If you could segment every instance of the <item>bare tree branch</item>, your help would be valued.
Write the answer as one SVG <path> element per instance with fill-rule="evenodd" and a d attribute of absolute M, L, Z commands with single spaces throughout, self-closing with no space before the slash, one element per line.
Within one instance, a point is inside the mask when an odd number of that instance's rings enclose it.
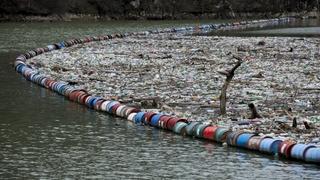
<path fill-rule="evenodd" d="M 228 87 L 231 81 L 234 76 L 234 73 L 237 68 L 240 67 L 243 61 L 242 58 L 235 56 L 232 57 L 238 60 L 234 67 L 231 70 L 227 71 L 217 71 L 221 74 L 226 76 L 226 79 L 222 88 L 220 96 L 220 111 L 221 115 L 225 115 L 226 113 L 226 103 L 227 95 L 226 95 Z"/>

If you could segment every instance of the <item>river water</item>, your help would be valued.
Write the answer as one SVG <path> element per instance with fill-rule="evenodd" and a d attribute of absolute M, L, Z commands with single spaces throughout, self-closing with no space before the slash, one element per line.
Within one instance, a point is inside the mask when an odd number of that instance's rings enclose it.
<path fill-rule="evenodd" d="M 93 111 L 74 103 L 70 102 L 63 97 L 28 82 L 14 71 L 11 64 L 19 53 L 65 39 L 95 35 L 107 34 L 111 32 L 138 31 L 144 29 L 149 29 L 179 25 L 192 25 L 209 22 L 171 21 L 144 22 L 126 21 L 117 22 L 68 22 L 46 23 L 0 23 L 0 100 L 0 179 L 118 179 L 122 178 L 153 179 L 169 178 L 198 179 L 288 179 L 301 178 L 319 179 L 319 166 L 297 162 L 283 160 L 270 156 L 220 145 L 190 138 L 183 137 L 164 131 L 142 126 L 137 126 L 123 120 L 101 113 Z"/>

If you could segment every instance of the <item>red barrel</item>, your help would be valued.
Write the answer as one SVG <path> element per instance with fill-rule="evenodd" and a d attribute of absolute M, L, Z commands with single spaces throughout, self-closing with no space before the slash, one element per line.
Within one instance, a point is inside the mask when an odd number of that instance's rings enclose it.
<path fill-rule="evenodd" d="M 117 108 L 121 106 L 121 104 L 116 104 L 112 106 L 112 111 L 111 109 L 112 113 L 112 114 L 116 115 L 116 110 L 119 109 Z"/>
<path fill-rule="evenodd" d="M 101 109 L 101 104 L 105 101 L 107 100 L 101 99 L 99 100 L 98 100 L 94 106 L 94 109 L 98 111 L 102 110 Z"/>
<path fill-rule="evenodd" d="M 294 146 L 296 143 L 296 142 L 289 140 L 285 140 L 287 141 L 284 141 L 280 144 L 278 153 L 280 153 L 278 154 L 287 158 L 290 158 L 291 156 L 291 150 Z"/>
<path fill-rule="evenodd" d="M 91 95 L 84 93 L 80 98 L 79 103 L 85 105 L 86 101 L 86 99 Z"/>
<path fill-rule="evenodd" d="M 174 118 L 170 118 L 167 122 L 166 126 L 168 130 L 173 130 L 174 127 L 177 122 L 183 122 L 187 123 L 188 121 L 185 119 L 184 119 L 173 117 Z"/>
<path fill-rule="evenodd" d="M 145 124 L 150 124 L 151 120 L 152 117 L 158 113 L 151 112 L 147 112 L 145 115 L 145 120 L 144 118 L 145 123 L 144 121 Z"/>
<path fill-rule="evenodd" d="M 167 123 L 172 117 L 165 115 L 164 115 L 160 117 L 159 123 L 159 127 L 165 129 L 167 129 Z"/>
<path fill-rule="evenodd" d="M 205 139 L 214 140 L 216 130 L 218 129 L 218 126 L 209 126 L 205 128 L 203 132 L 203 138 Z"/>
<path fill-rule="evenodd" d="M 76 101 L 78 96 L 79 96 L 80 93 L 84 93 L 80 91 L 75 91 L 71 93 L 70 94 L 69 98 L 70 100 L 75 102 Z"/>
<path fill-rule="evenodd" d="M 131 113 L 135 113 L 140 112 L 140 110 L 135 108 L 128 108 L 125 112 L 125 117 L 128 117 Z"/>
<path fill-rule="evenodd" d="M 76 92 L 75 99 L 74 101 L 79 103 L 79 101 L 82 95 L 86 94 L 85 93 L 81 91 L 80 90 L 77 94 Z"/>

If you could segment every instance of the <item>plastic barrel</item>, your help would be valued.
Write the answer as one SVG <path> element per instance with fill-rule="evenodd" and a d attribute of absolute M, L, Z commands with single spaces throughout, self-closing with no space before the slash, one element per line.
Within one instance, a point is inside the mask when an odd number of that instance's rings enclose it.
<path fill-rule="evenodd" d="M 121 111 L 127 107 L 124 105 L 122 105 L 118 107 L 116 111 L 116 115 L 120 117 L 122 117 Z"/>
<path fill-rule="evenodd" d="M 134 121 L 136 124 L 142 124 L 144 120 L 145 116 L 145 112 L 140 112 L 136 114 Z"/>
<path fill-rule="evenodd" d="M 94 104 L 97 100 L 99 98 L 95 97 L 92 97 L 88 100 L 87 105 L 89 108 L 93 109 L 94 105 Z"/>
<path fill-rule="evenodd" d="M 138 109 L 129 107 L 125 112 L 125 117 L 127 117 L 132 113 L 137 113 L 141 111 Z"/>
<path fill-rule="evenodd" d="M 94 108 L 95 110 L 100 111 L 101 111 L 101 104 L 107 100 L 104 99 L 100 99 L 95 103 Z"/>
<path fill-rule="evenodd" d="M 313 145 L 300 144 L 296 144 L 292 147 L 290 155 L 291 157 L 296 159 L 303 160 L 305 159 L 305 155 L 308 149 L 317 147 Z"/>
<path fill-rule="evenodd" d="M 90 108 L 94 109 L 95 107 L 99 101 L 104 100 L 100 97 L 94 97 L 94 99 L 90 104 Z"/>
<path fill-rule="evenodd" d="M 163 116 L 162 114 L 155 114 L 157 115 L 153 115 L 150 122 L 150 125 L 154 127 L 159 127 L 159 121 L 162 115 Z"/>
<path fill-rule="evenodd" d="M 239 147 L 246 148 L 248 148 L 248 143 L 251 137 L 252 139 L 252 137 L 256 135 L 254 134 L 248 133 L 244 133 L 240 135 L 239 135 L 236 141 L 236 145 Z"/>
<path fill-rule="evenodd" d="M 203 133 L 206 128 L 210 126 L 206 124 L 201 124 L 197 126 L 196 126 L 194 130 L 194 136 L 198 138 L 203 138 Z"/>
<path fill-rule="evenodd" d="M 163 128 L 163 122 L 164 118 L 168 117 L 168 115 L 165 115 L 161 116 L 158 122 L 158 126 L 159 128 Z"/>
<path fill-rule="evenodd" d="M 218 126 L 210 126 L 206 127 L 203 131 L 203 138 L 211 140 L 214 140 L 215 139 L 215 135 L 216 131 L 218 128 Z"/>
<path fill-rule="evenodd" d="M 86 103 L 87 98 L 91 96 L 91 95 L 84 93 L 80 96 L 79 96 L 78 100 L 79 98 L 79 103 L 85 105 Z"/>
<path fill-rule="evenodd" d="M 127 118 L 127 115 L 126 117 L 125 113 L 129 107 L 125 106 L 124 109 L 123 107 L 119 113 L 119 116 L 122 117 Z"/>
<path fill-rule="evenodd" d="M 107 110 L 107 105 L 112 101 L 106 101 L 102 103 L 101 106 L 101 110 L 106 112 Z"/>
<path fill-rule="evenodd" d="M 193 132 L 195 127 L 200 124 L 202 123 L 199 122 L 192 122 L 188 124 L 186 128 L 186 134 L 190 136 L 193 136 Z"/>
<path fill-rule="evenodd" d="M 173 117 L 165 115 L 161 117 L 159 121 L 159 127 L 165 129 L 167 129 L 167 122 Z"/>
<path fill-rule="evenodd" d="M 231 132 L 227 134 L 227 136 L 226 141 L 228 145 L 232 145 L 232 141 L 234 137 L 237 132 Z"/>
<path fill-rule="evenodd" d="M 267 138 L 263 139 L 260 143 L 259 151 L 270 154 L 277 154 L 278 152 L 279 147 L 282 142 L 282 140 L 279 140 L 270 138 Z"/>
<path fill-rule="evenodd" d="M 227 144 L 233 146 L 237 146 L 237 138 L 242 134 L 243 134 L 245 133 L 241 131 L 238 131 L 228 134 L 227 139 Z"/>
<path fill-rule="evenodd" d="M 280 144 L 279 149 L 278 151 L 279 155 L 283 156 L 287 158 L 290 158 L 291 156 L 291 151 L 293 147 L 296 143 L 296 142 L 288 140 L 287 140 L 285 141 L 284 141 Z"/>
<path fill-rule="evenodd" d="M 151 122 L 151 118 L 155 115 L 157 114 L 153 112 L 148 112 L 145 114 L 145 118 L 143 122 L 143 123 L 148 124 L 152 123 Z"/>
<path fill-rule="evenodd" d="M 135 122 L 135 116 L 138 114 L 136 113 L 131 113 L 127 118 L 128 121 Z"/>
<path fill-rule="evenodd" d="M 111 101 L 107 106 L 107 112 L 112 113 L 112 107 L 117 104 L 119 104 L 119 102 L 115 101 Z"/>
<path fill-rule="evenodd" d="M 173 126 L 174 127 L 176 123 L 181 122 L 186 122 L 187 124 L 187 120 L 186 119 L 178 118 L 174 117 L 174 118 L 169 119 L 167 122 L 166 126 L 168 130 L 173 130 Z"/>
<path fill-rule="evenodd" d="M 305 153 L 305 161 L 310 162 L 312 162 L 320 164 L 320 148 L 309 148 Z"/>
<path fill-rule="evenodd" d="M 217 131 L 216 129 L 214 140 L 217 142 L 226 142 L 227 136 L 228 133 L 230 132 L 229 129 L 220 127 L 218 129 L 217 127 Z"/>
<path fill-rule="evenodd" d="M 111 109 L 111 113 L 114 115 L 116 115 L 116 113 L 117 109 L 122 105 L 119 103 L 114 105 L 113 105 Z"/>
<path fill-rule="evenodd" d="M 188 124 L 184 122 L 179 122 L 177 123 L 176 123 L 173 129 L 173 132 L 177 133 L 175 134 L 179 134 L 184 133 L 182 132 L 186 130 L 185 129 Z"/>
<path fill-rule="evenodd" d="M 261 141 L 266 138 L 270 138 L 272 137 L 262 136 L 254 136 L 250 138 L 248 142 L 248 149 L 253 150 L 259 150 Z"/>

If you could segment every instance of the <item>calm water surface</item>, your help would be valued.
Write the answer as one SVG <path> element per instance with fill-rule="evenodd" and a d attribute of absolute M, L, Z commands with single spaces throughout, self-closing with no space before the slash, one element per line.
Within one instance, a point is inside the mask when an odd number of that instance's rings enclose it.
<path fill-rule="evenodd" d="M 252 28 L 240 30 L 232 31 L 216 31 L 207 33 L 206 35 L 213 35 L 234 36 L 286 36 L 313 37 L 320 38 L 320 19 L 297 19 L 288 23 L 284 23 L 272 25 L 262 26 L 257 25 L 257 26 Z"/>
<path fill-rule="evenodd" d="M 183 137 L 148 127 L 134 125 L 123 120 L 101 113 L 92 111 L 77 104 L 68 101 L 62 97 L 27 81 L 13 71 L 11 64 L 19 53 L 65 39 L 90 35 L 107 34 L 111 32 L 135 31 L 160 27 L 169 27 L 175 25 L 197 24 L 205 22 L 174 21 L 142 22 L 124 21 L 126 22 L 84 22 L 32 23 L 8 23 L 0 24 L 0 100 L 0 179 L 122 179 L 159 179 L 163 178 L 188 179 L 301 179 L 320 179 L 319 173 L 320 167 L 315 165 L 281 160 L 268 156 L 206 142 Z"/>

